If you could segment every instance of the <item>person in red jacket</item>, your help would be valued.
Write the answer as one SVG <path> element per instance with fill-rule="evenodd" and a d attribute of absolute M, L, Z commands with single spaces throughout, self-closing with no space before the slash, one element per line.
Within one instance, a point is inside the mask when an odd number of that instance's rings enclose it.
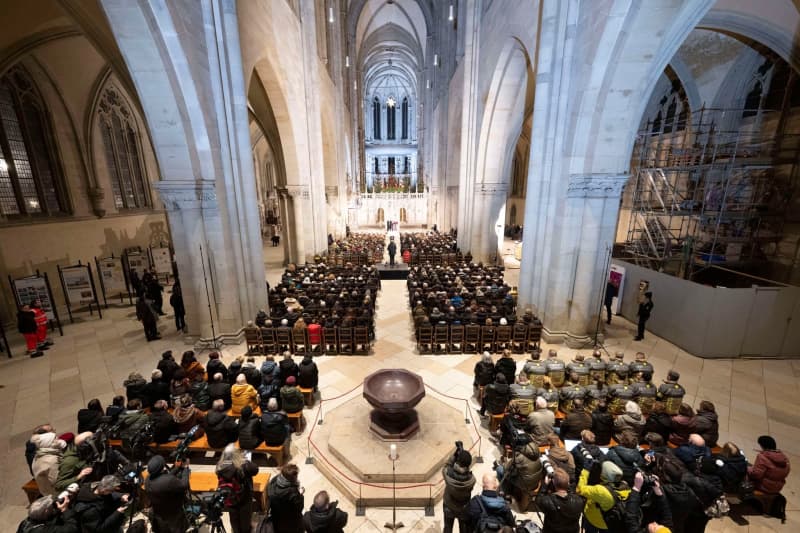
<path fill-rule="evenodd" d="M 18 313 L 18 329 L 25 339 L 27 349 L 27 353 L 31 358 L 42 356 L 44 353 L 37 349 L 37 329 L 35 315 L 28 304 L 24 304 Z"/>
<path fill-rule="evenodd" d="M 749 467 L 747 473 L 756 490 L 770 494 L 777 494 L 781 491 L 790 472 L 790 463 L 788 458 L 784 453 L 777 449 L 777 445 L 775 439 L 770 436 L 763 435 L 758 438 L 758 444 L 761 446 L 762 450 L 757 456 L 753 466 Z"/>
<path fill-rule="evenodd" d="M 54 343 L 47 338 L 47 331 L 48 319 L 46 313 L 42 308 L 40 299 L 35 299 L 31 305 L 31 309 L 34 313 L 37 326 L 37 346 L 39 350 L 46 350 Z"/>

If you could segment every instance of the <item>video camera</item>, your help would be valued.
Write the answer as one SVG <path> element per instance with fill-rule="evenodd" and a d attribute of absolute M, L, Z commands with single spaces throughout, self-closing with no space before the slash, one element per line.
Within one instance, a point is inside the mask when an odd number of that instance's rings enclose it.
<path fill-rule="evenodd" d="M 199 425 L 195 425 L 187 432 L 172 454 L 172 459 L 174 463 L 179 463 L 183 461 L 188 454 L 189 446 L 194 439 L 194 437 L 200 427 Z"/>
<path fill-rule="evenodd" d="M 201 509 L 206 518 L 205 522 L 213 524 L 220 523 L 225 506 L 225 501 L 233 494 L 230 488 L 217 488 L 214 493 L 201 497 Z"/>
<path fill-rule="evenodd" d="M 642 474 L 643 480 L 643 484 L 641 490 L 642 493 L 646 493 L 655 486 L 659 479 L 656 475 L 651 473 L 644 469 L 638 464 L 633 464 L 636 471 Z"/>

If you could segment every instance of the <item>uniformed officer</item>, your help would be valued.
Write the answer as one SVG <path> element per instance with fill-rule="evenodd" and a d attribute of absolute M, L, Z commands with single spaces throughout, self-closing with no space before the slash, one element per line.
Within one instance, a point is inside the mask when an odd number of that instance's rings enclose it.
<path fill-rule="evenodd" d="M 608 395 L 609 399 L 609 411 L 614 415 L 622 415 L 625 411 L 625 403 L 634 399 L 635 391 L 633 387 L 624 383 L 619 383 L 610 386 Z"/>
<path fill-rule="evenodd" d="M 537 390 L 537 395 L 543 398 L 547 403 L 547 408 L 551 410 L 554 414 L 558 410 L 560 395 L 558 389 L 553 386 L 549 377 L 545 376 L 543 384 L 543 387 Z"/>
<path fill-rule="evenodd" d="M 606 382 L 609 386 L 619 384 L 627 383 L 627 379 L 629 374 L 629 368 L 628 364 L 624 362 L 624 352 L 616 352 L 614 358 L 606 365 Z"/>
<path fill-rule="evenodd" d="M 685 389 L 677 383 L 681 375 L 673 369 L 668 372 L 667 378 L 659 387 L 657 393 L 657 399 L 663 403 L 665 407 L 665 412 L 671 416 L 676 415 L 685 395 Z"/>
<path fill-rule="evenodd" d="M 536 388 L 533 387 L 524 372 L 520 372 L 516 381 L 510 388 L 511 392 L 511 400 L 509 404 L 509 409 L 515 409 L 517 413 L 527 417 L 533 410 L 533 406 L 536 394 Z"/>
<path fill-rule="evenodd" d="M 654 372 L 652 364 L 647 361 L 645 353 L 640 351 L 636 353 L 634 361 L 630 364 L 629 369 L 629 376 L 631 380 L 636 379 L 638 373 L 645 372 L 650 372 L 652 376 Z"/>
<path fill-rule="evenodd" d="M 541 351 L 537 349 L 531 353 L 531 359 L 525 362 L 523 369 L 527 376 L 532 386 L 537 389 L 542 388 L 544 384 L 544 379 L 547 373 L 546 363 L 540 359 Z"/>
<path fill-rule="evenodd" d="M 572 412 L 573 408 L 573 403 L 575 399 L 579 399 L 584 400 L 586 393 L 586 388 L 580 384 L 580 378 L 576 372 L 572 372 L 570 375 L 569 383 L 562 387 L 560 393 L 560 408 L 561 412 L 566 414 Z"/>
<path fill-rule="evenodd" d="M 601 351 L 596 349 L 593 352 L 591 357 L 586 361 L 590 369 L 590 382 L 598 380 L 605 382 L 606 363 L 602 358 Z"/>
<path fill-rule="evenodd" d="M 608 394 L 608 388 L 602 380 L 597 379 L 586 387 L 586 396 L 584 402 L 588 412 L 592 412 L 596 409 L 599 402 L 607 400 Z"/>
<path fill-rule="evenodd" d="M 548 354 L 548 358 L 546 362 L 547 376 L 549 377 L 553 387 L 560 388 L 565 383 L 566 377 L 566 366 L 563 361 L 559 359 L 556 350 L 551 349 Z"/>
<path fill-rule="evenodd" d="M 645 371 L 640 373 L 638 379 L 631 384 L 634 389 L 635 400 L 644 416 L 649 416 L 652 411 L 656 400 L 657 390 L 655 386 L 652 382 L 652 373 Z"/>
<path fill-rule="evenodd" d="M 588 385 L 590 381 L 590 366 L 586 363 L 582 354 L 579 353 L 575 355 L 573 360 L 566 365 L 566 371 L 568 375 L 574 372 L 578 377 L 579 384 L 584 387 Z"/>

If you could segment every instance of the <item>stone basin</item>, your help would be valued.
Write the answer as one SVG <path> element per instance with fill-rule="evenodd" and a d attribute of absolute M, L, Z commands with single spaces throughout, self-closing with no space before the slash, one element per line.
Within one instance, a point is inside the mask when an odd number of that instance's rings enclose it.
<path fill-rule="evenodd" d="M 419 430 L 419 422 L 417 414 L 414 408 L 425 396 L 425 388 L 421 376 L 403 369 L 382 369 L 366 377 L 364 381 L 363 396 L 373 408 L 370 417 L 371 422 L 370 428 L 373 433 L 385 440 L 406 440 Z"/>

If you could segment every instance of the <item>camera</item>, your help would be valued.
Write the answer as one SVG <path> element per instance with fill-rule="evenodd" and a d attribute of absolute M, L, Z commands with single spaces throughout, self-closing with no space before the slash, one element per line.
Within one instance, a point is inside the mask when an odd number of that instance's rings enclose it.
<path fill-rule="evenodd" d="M 554 468 L 552 464 L 547 455 L 541 455 L 539 460 L 543 468 L 548 476 L 552 477 L 554 473 Z"/>
<path fill-rule="evenodd" d="M 231 496 L 231 490 L 227 488 L 218 488 L 215 492 L 209 495 L 205 496 L 201 499 L 201 509 L 206 518 L 206 523 L 216 524 L 221 522 L 222 516 L 225 506 L 225 500 Z"/>
<path fill-rule="evenodd" d="M 581 449 L 581 454 L 584 460 L 587 461 L 594 461 L 594 458 L 590 451 L 587 448 L 583 447 Z"/>
<path fill-rule="evenodd" d="M 638 464 L 634 464 L 635 469 L 642 474 L 643 479 L 642 492 L 648 491 L 653 488 L 658 480 L 657 476 L 646 471 Z"/>

